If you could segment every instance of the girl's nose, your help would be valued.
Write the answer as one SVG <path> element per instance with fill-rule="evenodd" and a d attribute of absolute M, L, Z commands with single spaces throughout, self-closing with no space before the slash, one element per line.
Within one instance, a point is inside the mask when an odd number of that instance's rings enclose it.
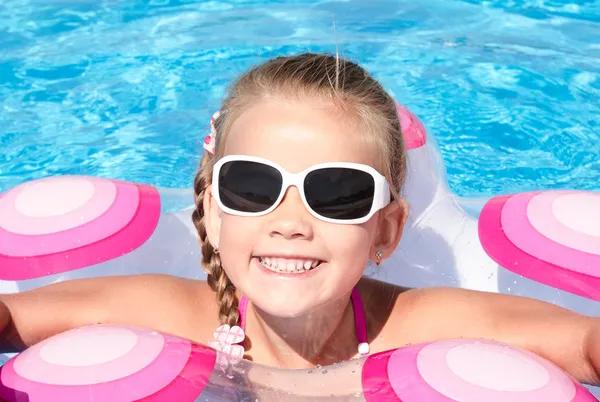
<path fill-rule="evenodd" d="M 313 237 L 313 228 L 311 222 L 312 216 L 304 204 L 297 188 L 292 186 L 287 191 L 279 206 L 268 215 L 270 219 L 269 226 L 269 234 L 273 237 L 281 237 L 287 239 L 309 239 Z"/>

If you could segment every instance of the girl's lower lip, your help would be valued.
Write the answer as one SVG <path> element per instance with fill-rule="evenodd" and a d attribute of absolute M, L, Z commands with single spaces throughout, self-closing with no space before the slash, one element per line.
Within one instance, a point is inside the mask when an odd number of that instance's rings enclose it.
<path fill-rule="evenodd" d="M 252 260 L 258 267 L 261 271 L 268 275 L 283 279 L 303 279 L 311 277 L 315 275 L 317 271 L 319 271 L 322 266 L 326 264 L 325 262 L 321 262 L 321 264 L 314 268 L 310 270 L 300 273 L 292 273 L 276 272 L 267 268 L 261 263 L 257 257 L 253 257 Z"/>

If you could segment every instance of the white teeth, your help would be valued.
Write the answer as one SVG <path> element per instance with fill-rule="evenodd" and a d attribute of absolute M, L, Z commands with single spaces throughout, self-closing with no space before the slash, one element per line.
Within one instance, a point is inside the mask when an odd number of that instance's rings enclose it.
<path fill-rule="evenodd" d="M 263 257 L 259 257 L 259 261 L 262 265 L 271 270 L 276 272 L 289 273 L 300 273 L 305 272 L 315 267 L 319 264 L 319 260 L 309 260 L 289 259 L 281 258 Z"/>

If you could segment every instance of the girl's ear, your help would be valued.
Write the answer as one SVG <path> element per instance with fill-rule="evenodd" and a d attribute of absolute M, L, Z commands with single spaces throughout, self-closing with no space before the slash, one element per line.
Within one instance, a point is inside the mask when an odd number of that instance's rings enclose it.
<path fill-rule="evenodd" d="M 221 212 L 213 196 L 212 189 L 212 184 L 205 190 L 203 202 L 205 227 L 209 241 L 215 249 L 219 243 L 219 237 L 221 221 L 220 212 Z"/>
<path fill-rule="evenodd" d="M 378 264 L 393 254 L 397 247 L 402 237 L 404 226 L 408 217 L 409 209 L 407 202 L 403 199 L 399 199 L 392 202 L 381 210 L 379 224 L 377 234 L 370 251 L 370 258 Z"/>

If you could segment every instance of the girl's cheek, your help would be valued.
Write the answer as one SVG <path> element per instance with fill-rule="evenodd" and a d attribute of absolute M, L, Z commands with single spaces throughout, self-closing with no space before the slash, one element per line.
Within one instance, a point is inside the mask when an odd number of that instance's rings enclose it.
<path fill-rule="evenodd" d="M 370 248 L 371 238 L 369 232 L 360 227 L 347 226 L 347 228 L 343 228 L 331 233 L 326 234 L 324 237 L 327 241 L 330 252 L 337 252 L 342 257 L 354 259 L 368 254 Z"/>

